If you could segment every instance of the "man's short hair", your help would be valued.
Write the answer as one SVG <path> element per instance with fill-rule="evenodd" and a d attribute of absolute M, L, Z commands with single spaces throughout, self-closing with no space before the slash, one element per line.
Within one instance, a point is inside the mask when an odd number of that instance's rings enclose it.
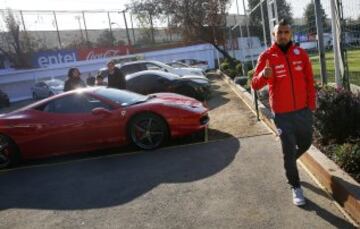
<path fill-rule="evenodd" d="M 290 25 L 286 19 L 281 19 L 278 23 L 278 25 L 284 26 L 288 25 L 289 27 Z"/>
<path fill-rule="evenodd" d="M 291 26 L 286 19 L 283 19 L 279 20 L 277 24 L 274 26 L 273 31 L 274 31 L 280 26 L 289 26 L 290 30 L 291 28 Z"/>
<path fill-rule="evenodd" d="M 115 61 L 113 60 L 111 60 L 107 62 L 107 65 L 111 64 L 115 65 Z"/>

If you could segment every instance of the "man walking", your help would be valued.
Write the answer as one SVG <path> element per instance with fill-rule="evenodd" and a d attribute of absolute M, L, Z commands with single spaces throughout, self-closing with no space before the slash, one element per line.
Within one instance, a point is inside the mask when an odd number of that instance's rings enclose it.
<path fill-rule="evenodd" d="M 292 35 L 291 26 L 284 20 L 282 20 L 274 27 L 273 34 L 275 40 L 274 44 L 260 55 L 252 81 L 252 87 L 255 91 L 267 85 L 269 86 L 269 100 L 271 108 L 275 115 L 275 122 L 281 139 L 285 170 L 288 182 L 291 186 L 293 195 L 293 203 L 299 206 L 305 204 L 305 199 L 301 188 L 296 161 L 302 154 L 308 150 L 312 142 L 312 112 L 315 108 L 315 91 L 311 64 L 307 53 L 302 49 L 294 45 L 291 40 Z"/>
<path fill-rule="evenodd" d="M 126 84 L 125 77 L 121 71 L 120 69 L 115 66 L 115 62 L 112 60 L 107 63 L 108 71 L 108 87 L 120 89 L 126 89 Z"/>

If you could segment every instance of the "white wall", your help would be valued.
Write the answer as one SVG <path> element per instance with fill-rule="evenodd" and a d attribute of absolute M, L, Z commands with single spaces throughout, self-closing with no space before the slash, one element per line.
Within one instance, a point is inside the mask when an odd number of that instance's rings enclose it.
<path fill-rule="evenodd" d="M 59 64 L 55 66 L 50 66 L 46 68 L 28 70 L 0 71 L 0 89 L 7 93 L 11 102 L 19 101 L 31 98 L 31 87 L 37 80 L 41 80 L 53 78 L 66 79 L 67 74 L 69 67 L 77 67 L 82 74 L 81 76 L 84 81 L 87 78 L 89 73 L 95 75 L 100 68 L 104 67 L 109 59 L 123 58 L 127 58 L 131 56 L 135 56 L 141 59 L 156 60 L 164 62 L 170 62 L 174 60 L 188 58 L 208 61 L 210 68 L 215 68 L 216 51 L 211 44 L 203 44 L 199 45 L 196 45 L 178 48 L 169 49 L 165 50 L 155 51 L 127 56 L 114 57 L 106 59 L 101 59 L 86 61 L 81 61 L 69 64 Z M 219 56 L 221 58 L 220 53 Z"/>

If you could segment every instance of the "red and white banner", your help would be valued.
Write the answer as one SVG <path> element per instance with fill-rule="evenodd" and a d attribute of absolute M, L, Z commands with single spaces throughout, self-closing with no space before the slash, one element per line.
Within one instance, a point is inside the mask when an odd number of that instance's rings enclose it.
<path fill-rule="evenodd" d="M 100 48 L 82 49 L 78 49 L 77 52 L 77 60 L 90 60 L 106 58 L 116 56 L 128 54 L 130 53 L 129 51 L 129 47 L 124 45 L 125 46 L 120 46 L 109 48 Z"/>

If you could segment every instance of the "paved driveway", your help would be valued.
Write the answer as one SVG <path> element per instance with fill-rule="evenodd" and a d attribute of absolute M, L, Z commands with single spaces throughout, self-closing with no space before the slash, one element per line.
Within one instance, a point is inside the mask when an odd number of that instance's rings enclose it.
<path fill-rule="evenodd" d="M 310 178 L 304 171 L 300 169 L 304 189 L 308 204 L 303 208 L 295 207 L 291 201 L 291 194 L 284 175 L 280 143 L 262 123 L 256 121 L 254 116 L 220 79 L 212 78 L 216 91 L 211 104 L 210 142 L 183 146 L 177 145 L 150 152 L 141 152 L 130 154 L 114 154 L 96 158 L 80 157 L 70 160 L 50 160 L 50 164 L 33 164 L 29 167 L 0 172 L 0 228 L 168 228 L 353 228 L 332 201 Z"/>

